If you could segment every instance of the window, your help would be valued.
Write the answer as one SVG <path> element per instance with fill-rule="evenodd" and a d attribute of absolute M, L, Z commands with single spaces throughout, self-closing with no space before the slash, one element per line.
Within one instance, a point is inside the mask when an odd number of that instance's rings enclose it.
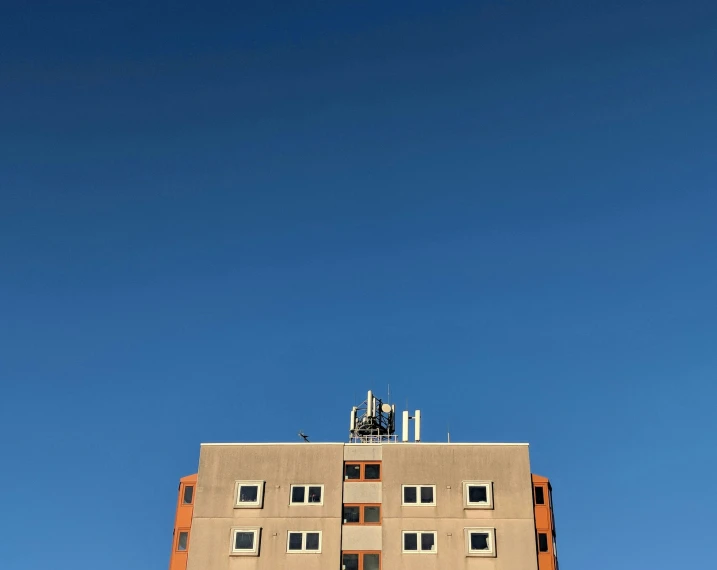
<path fill-rule="evenodd" d="M 258 556 L 259 548 L 260 529 L 255 527 L 251 528 L 232 528 L 232 534 L 231 553 L 234 555 Z"/>
<path fill-rule="evenodd" d="M 263 498 L 264 481 L 235 481 L 235 495 L 236 499 L 234 508 L 262 508 Z"/>
<path fill-rule="evenodd" d="M 417 486 L 419 485 L 404 485 L 402 488 L 402 492 L 403 496 L 402 501 L 403 506 L 435 506 L 435 485 Z"/>
<path fill-rule="evenodd" d="M 488 481 L 463 481 L 464 508 L 469 509 L 493 509 L 493 503 L 492 482 Z"/>
<path fill-rule="evenodd" d="M 545 505 L 544 488 L 541 486 L 536 486 L 534 490 L 535 490 L 535 504 L 538 505 Z"/>
<path fill-rule="evenodd" d="M 180 531 L 178 537 L 177 543 L 176 550 L 182 552 L 187 551 L 188 547 L 189 531 Z"/>
<path fill-rule="evenodd" d="M 291 485 L 290 504 L 314 504 L 319 505 L 323 504 L 323 485 Z"/>
<path fill-rule="evenodd" d="M 381 506 L 372 504 L 368 505 L 358 504 L 345 504 L 343 508 L 343 524 L 376 525 L 381 524 Z"/>
<path fill-rule="evenodd" d="M 380 570 L 381 566 L 381 556 L 380 552 L 370 552 L 355 551 L 351 552 L 342 552 L 342 570 Z"/>
<path fill-rule="evenodd" d="M 183 492 L 182 499 L 182 504 L 187 505 L 192 504 L 194 485 L 186 485 Z"/>
<path fill-rule="evenodd" d="M 437 531 L 403 531 L 403 553 L 424 553 L 428 552 L 432 553 L 436 553 L 436 541 Z"/>
<path fill-rule="evenodd" d="M 547 533 L 538 533 L 539 552 L 549 552 L 548 537 Z"/>
<path fill-rule="evenodd" d="M 345 480 L 354 481 L 381 481 L 381 462 L 352 462 L 350 463 L 345 463 Z"/>
<path fill-rule="evenodd" d="M 496 557 L 495 540 L 495 529 L 491 528 L 465 528 L 466 556 L 485 557 Z"/>
<path fill-rule="evenodd" d="M 321 531 L 289 531 L 287 539 L 287 552 L 292 553 L 321 553 Z"/>

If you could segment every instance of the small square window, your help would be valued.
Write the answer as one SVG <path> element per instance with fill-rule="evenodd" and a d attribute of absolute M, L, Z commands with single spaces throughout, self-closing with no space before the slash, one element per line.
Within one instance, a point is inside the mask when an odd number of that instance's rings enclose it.
<path fill-rule="evenodd" d="M 361 477 L 361 464 L 345 464 L 345 479 L 350 480 L 359 480 Z"/>
<path fill-rule="evenodd" d="M 365 464 L 365 471 L 364 478 L 367 480 L 381 480 L 381 464 L 377 463 L 371 464 Z"/>
<path fill-rule="evenodd" d="M 545 505 L 544 488 L 541 486 L 536 486 L 535 489 L 535 504 L 538 505 Z"/>
<path fill-rule="evenodd" d="M 302 533 L 299 532 L 295 533 L 289 532 L 288 547 L 288 551 L 297 550 L 301 551 L 303 540 Z"/>
<path fill-rule="evenodd" d="M 538 533 L 539 552 L 549 552 L 548 536 L 546 533 Z"/>
<path fill-rule="evenodd" d="M 306 532 L 306 551 L 320 551 L 320 532 Z"/>
<path fill-rule="evenodd" d="M 495 557 L 496 553 L 495 546 L 495 529 L 491 528 L 465 528 L 466 552 L 466 556 L 485 557 Z"/>
<path fill-rule="evenodd" d="M 363 566 L 362 570 L 380 570 L 380 554 L 376 553 L 368 553 L 363 555 Z"/>
<path fill-rule="evenodd" d="M 319 505 L 323 504 L 323 485 L 292 485 L 290 495 L 290 504 L 312 504 Z"/>
<path fill-rule="evenodd" d="M 364 523 L 381 523 L 380 510 L 380 506 L 370 506 L 372 507 L 366 506 L 368 507 L 364 507 Z"/>
<path fill-rule="evenodd" d="M 418 505 L 423 506 L 435 506 L 435 485 L 403 485 L 403 506 L 414 506 Z"/>
<path fill-rule="evenodd" d="M 255 536 L 253 532 L 237 532 L 235 535 L 235 544 L 234 548 L 238 550 L 254 549 L 254 537 Z"/>
<path fill-rule="evenodd" d="M 486 486 L 469 486 L 469 494 L 468 503 L 487 503 L 487 497 L 488 495 Z"/>
<path fill-rule="evenodd" d="M 310 486 L 308 489 L 308 503 L 322 503 L 322 486 Z"/>
<path fill-rule="evenodd" d="M 403 531 L 403 553 L 436 553 L 436 537 L 437 533 L 434 531 Z"/>
<path fill-rule="evenodd" d="M 493 509 L 493 503 L 492 482 L 488 481 L 463 481 L 464 508 L 469 509 Z"/>
<path fill-rule="evenodd" d="M 293 503 L 305 503 L 306 487 L 302 486 L 297 486 L 292 488 L 291 501 Z"/>
<path fill-rule="evenodd" d="M 414 486 L 406 486 L 403 490 L 403 495 L 404 501 L 403 499 L 404 504 L 417 504 L 417 488 Z"/>
<path fill-rule="evenodd" d="M 232 546 L 231 553 L 234 555 L 239 555 L 258 556 L 259 542 L 260 528 L 232 528 Z"/>
<path fill-rule="evenodd" d="M 192 504 L 193 498 L 193 494 L 194 486 L 192 485 L 186 485 L 184 488 L 182 503 L 183 504 L 185 505 Z"/>
<path fill-rule="evenodd" d="M 435 534 L 432 532 L 428 533 L 424 532 L 425 533 L 421 533 L 421 551 L 435 551 Z"/>
<path fill-rule="evenodd" d="M 263 498 L 264 481 L 235 481 L 235 495 L 236 499 L 234 508 L 262 508 Z"/>
<path fill-rule="evenodd" d="M 360 523 L 360 506 L 343 506 L 343 520 L 344 524 L 356 524 Z"/>
<path fill-rule="evenodd" d="M 359 553 L 343 553 L 342 558 L 342 570 L 359 570 Z"/>
<path fill-rule="evenodd" d="M 180 531 L 177 543 L 177 551 L 187 551 L 188 546 L 188 542 L 189 532 L 187 531 Z"/>

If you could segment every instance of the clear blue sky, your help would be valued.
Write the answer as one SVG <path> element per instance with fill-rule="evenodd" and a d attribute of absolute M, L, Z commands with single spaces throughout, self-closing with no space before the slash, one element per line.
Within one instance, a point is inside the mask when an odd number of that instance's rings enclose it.
<path fill-rule="evenodd" d="M 370 387 L 383 395 L 388 383 L 400 407 L 422 408 L 426 439 L 444 441 L 448 422 L 456 441 L 530 441 L 533 470 L 553 479 L 561 566 L 565 570 L 708 568 L 715 560 L 717 309 L 717 6 L 714 1 L 418 1 L 36 2 L 3 3 L 0 14 L 0 481 L 5 497 L 0 525 L 0 566 L 5 570 L 155 570 L 168 564 L 178 477 L 196 472 L 200 441 L 296 441 L 299 428 L 318 441 L 345 440 L 351 404 Z"/>

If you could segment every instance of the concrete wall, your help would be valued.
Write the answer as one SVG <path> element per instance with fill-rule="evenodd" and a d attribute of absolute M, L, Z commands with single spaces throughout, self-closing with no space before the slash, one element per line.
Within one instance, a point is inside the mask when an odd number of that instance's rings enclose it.
<path fill-rule="evenodd" d="M 275 570 L 279 568 L 292 568 L 303 570 L 335 569 L 340 561 L 343 472 L 343 444 L 306 444 L 293 445 L 202 445 L 201 451 L 190 549 L 187 570 Z M 240 526 L 261 527 L 260 556 L 231 556 L 231 528 Z M 234 508 L 235 500 L 234 489 L 236 480 L 265 480 L 263 509 Z M 287 530 L 322 530 L 322 553 L 286 553 Z M 323 505 L 289 505 L 291 484 L 324 484 Z"/>
<path fill-rule="evenodd" d="M 528 447 L 524 445 L 394 443 L 382 445 L 307 444 L 202 445 L 187 570 L 275 570 L 279 568 L 315 570 L 340 568 L 341 550 L 382 550 L 382 569 L 439 570 L 537 570 L 534 517 Z M 466 557 L 464 531 L 466 527 L 495 527 L 497 557 L 493 558 Z M 382 502 L 382 526 L 342 526 L 342 504 Z M 262 527 L 260 557 L 231 556 L 231 527 Z M 465 509 L 463 499 L 463 481 L 493 481 L 493 509 Z M 262 509 L 234 508 L 236 480 L 266 480 Z M 318 554 L 286 552 L 287 530 L 322 530 L 322 552 Z M 343 481 L 343 465 L 344 461 L 382 461 L 382 480 L 378 482 Z M 406 530 L 437 531 L 436 553 L 402 554 L 402 533 Z M 435 485 L 436 506 L 402 506 L 402 488 L 404 484 Z M 291 484 L 324 484 L 323 505 L 289 505 Z"/>
<path fill-rule="evenodd" d="M 436 569 L 537 570 L 537 562 L 528 445 L 469 445 L 397 443 L 383 446 L 383 568 L 421 570 Z M 495 527 L 497 557 L 493 558 L 474 558 L 465 556 L 464 527 Z M 493 482 L 494 509 L 464 509 L 462 481 L 485 480 Z M 438 531 L 436 553 L 402 554 L 401 533 L 405 530 Z M 435 506 L 402 506 L 401 488 L 403 484 L 436 485 Z"/>

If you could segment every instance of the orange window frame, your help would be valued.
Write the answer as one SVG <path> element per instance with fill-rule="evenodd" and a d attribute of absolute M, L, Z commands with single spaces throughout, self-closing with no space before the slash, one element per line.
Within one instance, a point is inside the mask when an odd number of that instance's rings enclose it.
<path fill-rule="evenodd" d="M 193 482 L 189 483 L 180 483 L 179 504 L 181 506 L 186 506 L 193 505 L 195 500 L 196 494 L 196 484 Z M 185 503 L 184 500 L 186 490 L 188 487 L 192 487 L 192 498 L 191 502 Z"/>
<path fill-rule="evenodd" d="M 189 548 L 190 534 L 190 528 L 177 528 L 176 535 L 174 547 L 174 551 L 184 553 L 188 552 Z M 179 546 L 179 541 L 182 533 L 186 533 L 187 535 L 186 547 L 180 551 Z"/>
<path fill-rule="evenodd" d="M 379 503 L 347 503 L 342 506 L 345 507 L 359 507 L 359 522 L 347 522 L 341 523 L 347 525 L 360 526 L 380 526 L 382 523 L 382 505 Z M 367 507 L 379 507 L 379 522 L 365 522 L 364 517 L 364 509 Z"/>
<path fill-rule="evenodd" d="M 383 569 L 382 568 L 382 560 L 381 551 L 365 551 L 349 550 L 345 551 L 342 551 L 342 560 L 341 562 L 343 566 L 343 554 L 357 554 L 359 563 L 358 570 L 364 570 L 364 555 L 369 554 L 377 554 L 379 562 L 379 570 Z"/>
<path fill-rule="evenodd" d="M 544 485 L 538 484 L 539 485 L 534 485 L 533 492 L 534 505 L 539 506 L 546 506 L 548 503 L 547 499 L 548 491 Z M 543 494 L 543 502 L 538 504 L 537 498 L 537 489 L 541 489 Z"/>
<path fill-rule="evenodd" d="M 348 482 L 381 482 L 383 474 L 382 463 L 381 461 L 348 461 L 344 463 L 344 480 Z M 375 479 L 367 479 L 365 476 L 365 469 L 367 465 L 379 465 L 379 478 Z M 346 468 L 350 465 L 360 465 L 360 475 L 358 479 L 348 479 L 346 476 Z"/>

